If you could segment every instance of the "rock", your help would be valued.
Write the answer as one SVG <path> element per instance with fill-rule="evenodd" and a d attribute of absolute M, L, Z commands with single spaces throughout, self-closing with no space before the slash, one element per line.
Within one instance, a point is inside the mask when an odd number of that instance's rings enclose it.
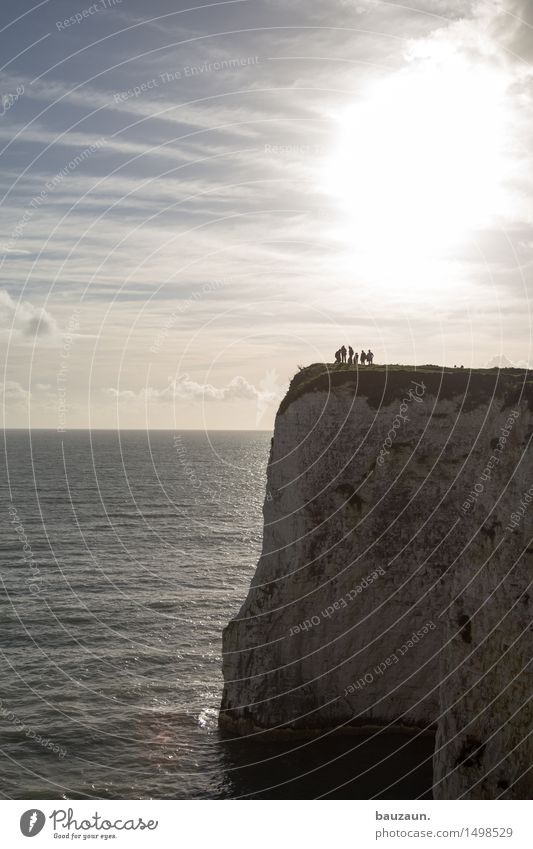
<path fill-rule="evenodd" d="M 438 798 L 529 798 L 532 790 L 525 773 L 532 759 L 526 700 L 530 683 L 526 677 L 532 605 L 528 574 L 532 551 L 527 550 L 533 526 L 533 488 L 528 469 L 533 419 L 530 406 L 533 394 L 525 372 L 449 371 L 437 368 L 337 369 L 315 364 L 296 375 L 278 413 L 268 468 L 263 549 L 246 601 L 223 633 L 224 690 L 219 722 L 223 729 L 252 736 L 305 737 L 329 731 L 350 732 L 373 725 L 418 733 L 437 730 L 434 763 L 434 795 Z"/>

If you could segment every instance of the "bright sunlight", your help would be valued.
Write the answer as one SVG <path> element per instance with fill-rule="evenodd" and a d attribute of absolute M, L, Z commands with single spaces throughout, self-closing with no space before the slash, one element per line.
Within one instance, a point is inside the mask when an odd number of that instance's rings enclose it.
<path fill-rule="evenodd" d="M 475 231 L 488 225 L 503 208 L 503 180 L 506 170 L 503 142 L 507 123 L 505 76 L 501 71 L 472 67 L 464 59 L 455 56 L 444 63 L 429 63 L 399 73 L 374 87 L 371 92 L 342 116 L 339 144 L 326 168 L 327 189 L 338 197 L 347 218 L 346 238 L 355 251 L 395 261 L 441 256 Z"/>

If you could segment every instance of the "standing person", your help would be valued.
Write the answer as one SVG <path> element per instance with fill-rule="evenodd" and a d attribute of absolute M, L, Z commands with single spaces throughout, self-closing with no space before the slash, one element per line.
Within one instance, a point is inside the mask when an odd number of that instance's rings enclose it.
<path fill-rule="evenodd" d="M 342 363 L 346 363 L 346 359 L 347 351 L 346 347 L 343 345 L 340 350 L 342 358 Z"/>
<path fill-rule="evenodd" d="M 356 351 L 354 355 L 354 363 L 357 367 L 358 363 L 359 355 Z"/>
<path fill-rule="evenodd" d="M 340 364 L 341 362 L 341 354 L 340 349 L 335 352 L 335 362 L 336 364 Z"/>
<path fill-rule="evenodd" d="M 354 351 L 351 345 L 350 345 L 348 349 L 348 364 L 351 365 L 352 365 L 353 361 Z"/>
<path fill-rule="evenodd" d="M 360 358 L 361 365 L 365 365 L 366 361 L 366 354 L 364 350 L 364 349 L 361 351 Z"/>
<path fill-rule="evenodd" d="M 374 355 L 372 351 L 369 349 L 367 353 L 367 360 L 368 364 L 372 365 L 373 363 L 373 359 Z"/>

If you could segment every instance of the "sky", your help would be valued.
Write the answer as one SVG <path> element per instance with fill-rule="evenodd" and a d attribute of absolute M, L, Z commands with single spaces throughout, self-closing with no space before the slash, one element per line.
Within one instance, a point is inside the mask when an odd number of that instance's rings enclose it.
<path fill-rule="evenodd" d="M 500 361 L 526 365 L 533 361 L 529 288 L 533 256 L 533 75 L 533 4 L 511 0 L 412 0 L 411 4 L 370 0 L 237 0 L 196 5 L 190 0 L 101 0 L 83 5 L 83 0 L 3 0 L 0 9 L 0 341 L 4 366 L 0 384 L 3 424 L 9 427 L 79 428 L 270 429 L 281 397 L 298 366 L 332 361 L 340 344 L 374 350 L 375 362 L 476 367 Z"/>

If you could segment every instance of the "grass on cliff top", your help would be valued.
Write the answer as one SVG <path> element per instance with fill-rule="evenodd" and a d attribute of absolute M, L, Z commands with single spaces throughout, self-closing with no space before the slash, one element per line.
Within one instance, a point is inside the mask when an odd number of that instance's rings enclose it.
<path fill-rule="evenodd" d="M 364 397 L 372 407 L 379 407 L 405 395 L 413 386 L 412 381 L 423 383 L 428 393 L 443 399 L 467 396 L 463 409 L 468 409 L 490 400 L 493 396 L 503 402 L 504 407 L 526 398 L 533 408 L 533 373 L 523 369 L 470 369 L 452 368 L 429 364 L 420 366 L 413 366 L 396 364 L 388 365 L 357 366 L 315 363 L 298 371 L 291 381 L 288 391 L 280 406 L 279 413 L 287 409 L 296 399 L 309 392 L 318 391 L 331 392 L 340 387 L 353 388 L 355 394 Z"/>

